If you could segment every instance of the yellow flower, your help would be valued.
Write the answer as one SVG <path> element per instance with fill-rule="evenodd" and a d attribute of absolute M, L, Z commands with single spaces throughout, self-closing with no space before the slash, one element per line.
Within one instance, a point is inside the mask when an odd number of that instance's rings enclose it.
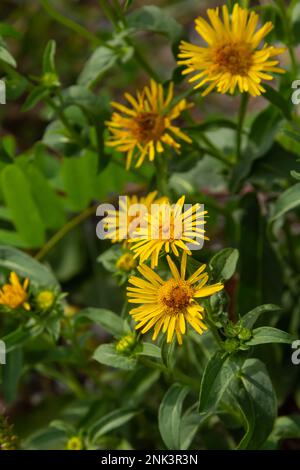
<path fill-rule="evenodd" d="M 107 124 L 111 135 L 107 143 L 110 146 L 115 148 L 119 151 L 127 154 L 126 167 L 129 170 L 133 158 L 136 162 L 136 167 L 140 167 L 147 156 L 151 162 L 155 159 L 156 153 L 162 153 L 166 147 L 173 147 L 178 153 L 180 149 L 180 145 L 175 139 L 176 137 L 190 143 L 191 139 L 172 122 L 177 119 L 183 111 L 191 106 L 183 99 L 173 106 L 171 104 L 173 97 L 173 82 L 169 86 L 166 97 L 162 86 L 151 79 L 150 86 L 146 86 L 143 90 L 137 92 L 136 98 L 128 93 L 125 93 L 125 99 L 129 102 L 130 107 L 114 102 L 110 103 L 118 112 L 113 113 L 111 120 Z"/>
<path fill-rule="evenodd" d="M 67 443 L 67 450 L 83 450 L 83 443 L 81 438 L 77 436 L 74 436 L 70 438 Z"/>
<path fill-rule="evenodd" d="M 28 295 L 27 289 L 29 284 L 29 279 L 27 278 L 24 280 L 23 285 L 21 284 L 17 274 L 14 272 L 10 272 L 9 283 L 5 284 L 0 291 L 0 304 L 12 309 L 16 309 L 22 306 L 26 310 L 30 310 L 30 306 L 27 301 Z"/>
<path fill-rule="evenodd" d="M 160 331 L 167 334 L 167 343 L 171 342 L 175 332 L 179 344 L 182 344 L 182 337 L 186 332 L 186 323 L 190 324 L 197 333 L 201 334 L 208 328 L 203 321 L 204 308 L 198 304 L 197 299 L 209 296 L 223 289 L 223 285 L 219 283 L 207 286 L 208 274 L 204 272 L 206 265 L 203 265 L 198 269 L 186 280 L 185 280 L 187 256 L 185 252 L 182 257 L 180 273 L 171 258 L 167 256 L 168 263 L 172 275 L 166 282 L 147 265 L 141 265 L 137 268 L 144 278 L 144 279 L 132 275 L 128 282 L 134 287 L 127 287 L 129 302 L 142 305 L 131 310 L 130 314 L 137 323 L 136 329 L 141 329 L 141 333 L 145 333 L 152 328 L 154 329 L 152 339 L 155 341 Z"/>
<path fill-rule="evenodd" d="M 129 253 L 125 253 L 117 260 L 116 265 L 117 268 L 123 271 L 128 272 L 135 268 L 137 264 L 137 263 L 132 253 L 128 252 Z"/>
<path fill-rule="evenodd" d="M 175 256 L 179 256 L 178 249 L 182 250 L 191 256 L 191 252 L 187 244 L 192 244 L 200 246 L 200 242 L 196 239 L 208 239 L 204 234 L 204 224 L 206 223 L 203 219 L 207 211 L 201 210 L 200 204 L 195 204 L 191 206 L 185 211 L 183 208 L 186 196 L 182 196 L 174 206 L 167 201 L 164 201 L 156 206 L 155 210 L 153 210 L 146 215 L 146 224 L 137 229 L 133 234 L 133 236 L 129 241 L 131 248 L 135 254 L 135 258 L 139 257 L 140 263 L 144 263 L 147 259 L 151 258 L 151 267 L 154 268 L 158 263 L 159 254 L 163 249 L 167 254 L 171 250 Z"/>
<path fill-rule="evenodd" d="M 120 203 L 119 210 L 113 211 L 109 211 L 104 221 L 106 225 L 107 233 L 107 237 L 114 243 L 124 241 L 126 246 L 131 225 L 137 217 L 142 217 L 142 215 L 135 211 L 134 205 L 141 205 L 145 206 L 145 210 L 150 211 L 153 203 L 157 204 L 163 201 L 167 201 L 167 198 L 163 198 L 155 199 L 157 195 L 157 191 L 153 191 L 144 197 L 139 197 L 135 195 L 131 196 L 126 196 L 120 199 Z M 132 211 L 130 211 L 130 207 L 132 207 Z"/>
<path fill-rule="evenodd" d="M 262 48 L 258 49 L 262 40 L 273 28 L 273 24 L 269 21 L 257 30 L 259 16 L 255 13 L 240 7 L 236 2 L 231 17 L 226 6 L 222 6 L 223 22 L 219 16 L 219 8 L 206 10 L 211 24 L 199 16 L 195 22 L 195 29 L 208 45 L 204 48 L 184 41 L 180 43 L 179 65 L 185 65 L 184 74 L 195 73 L 193 77 L 188 80 L 192 82 L 198 82 L 194 89 L 209 85 L 203 93 L 203 97 L 216 88 L 218 92 L 223 94 L 228 92 L 233 94 L 237 86 L 240 92 L 247 92 L 253 96 L 260 96 L 265 90 L 261 84 L 261 80 L 273 80 L 272 72 L 279 73 L 284 73 L 284 69 L 278 68 L 278 60 L 273 58 L 283 52 L 286 48 L 277 48 L 264 44 Z"/>
<path fill-rule="evenodd" d="M 39 308 L 44 311 L 48 310 L 49 309 L 53 306 L 55 299 L 55 293 L 50 290 L 44 290 L 40 292 L 39 292 L 36 297 L 36 303 L 38 307 Z"/>

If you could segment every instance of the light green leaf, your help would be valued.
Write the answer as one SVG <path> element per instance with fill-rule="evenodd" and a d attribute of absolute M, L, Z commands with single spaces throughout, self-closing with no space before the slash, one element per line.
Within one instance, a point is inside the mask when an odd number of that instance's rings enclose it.
<path fill-rule="evenodd" d="M 35 283 L 40 286 L 58 286 L 57 280 L 49 269 L 45 266 L 37 261 L 33 258 L 27 254 L 12 247 L 0 245 L 0 266 L 10 271 L 14 271 L 23 277 L 28 277 L 30 281 Z"/>
<path fill-rule="evenodd" d="M 105 365 L 126 370 L 132 370 L 136 367 L 137 363 L 137 359 L 135 357 L 127 356 L 121 354 L 117 352 L 114 344 L 103 344 L 98 347 L 93 354 L 93 358 L 98 362 Z"/>
<path fill-rule="evenodd" d="M 93 443 L 96 443 L 99 438 L 107 434 L 113 430 L 118 428 L 118 429 L 129 421 L 137 414 L 137 410 L 127 409 L 119 409 L 111 412 L 101 418 L 95 423 L 91 427 L 89 430 L 89 436 Z"/>
<path fill-rule="evenodd" d="M 93 53 L 86 63 L 78 79 L 78 84 L 87 87 L 93 87 L 94 83 L 98 82 L 103 75 L 117 63 L 118 55 L 115 49 L 110 48 L 103 46 L 99 46 Z"/>
<path fill-rule="evenodd" d="M 180 449 L 181 416 L 183 403 L 188 391 L 188 387 L 175 383 L 169 389 L 165 395 L 160 405 L 158 418 L 159 424 L 159 430 L 162 438 L 167 448 L 176 450 Z"/>
<path fill-rule="evenodd" d="M 56 42 L 54 40 L 50 40 L 47 44 L 43 55 L 43 70 L 44 74 L 54 74 L 56 73 L 55 62 Z"/>
<path fill-rule="evenodd" d="M 0 45 L 0 61 L 2 61 L 10 65 L 15 68 L 17 64 L 14 58 L 6 48 L 2 45 Z"/>
<path fill-rule="evenodd" d="M 7 353 L 6 358 L 6 363 L 3 372 L 2 385 L 2 389 L 4 396 L 6 402 L 10 404 L 15 401 L 17 396 L 17 392 L 18 386 L 22 371 L 23 360 L 23 356 L 22 349 L 19 347 Z"/>
<path fill-rule="evenodd" d="M 209 264 L 210 267 L 213 272 L 214 278 L 219 281 L 229 280 L 235 272 L 239 256 L 239 253 L 237 249 L 225 248 L 213 256 Z"/>
<path fill-rule="evenodd" d="M 95 308 L 87 308 L 81 311 L 76 317 L 76 321 L 84 317 L 99 325 L 106 331 L 110 333 L 116 337 L 120 337 L 126 333 L 126 328 L 124 320 L 119 316 L 113 312 L 106 309 Z"/>
<path fill-rule="evenodd" d="M 286 214 L 286 213 L 300 205 L 300 183 L 298 183 L 293 186 L 282 193 L 277 200 L 275 204 L 272 216 L 269 223 L 272 223 L 279 218 Z"/>
<path fill-rule="evenodd" d="M 23 106 L 22 107 L 22 111 L 25 112 L 30 110 L 35 107 L 38 103 L 48 96 L 49 92 L 47 88 L 44 87 L 46 86 L 40 85 L 33 88 L 33 89 L 27 97 L 25 102 Z"/>
<path fill-rule="evenodd" d="M 161 348 L 151 343 L 145 342 L 144 341 L 141 345 L 141 350 L 138 350 L 134 353 L 137 355 L 142 355 L 152 357 L 157 359 L 161 359 Z"/>
<path fill-rule="evenodd" d="M 284 331 L 271 327 L 260 327 L 253 330 L 253 337 L 245 343 L 249 346 L 252 346 L 269 343 L 282 343 L 291 344 L 295 338 L 289 334 Z"/>
<path fill-rule="evenodd" d="M 128 27 L 138 30 L 155 32 L 160 33 L 169 37 L 173 42 L 179 39 L 182 33 L 182 26 L 178 23 L 165 11 L 163 9 L 153 5 L 146 5 L 127 16 L 127 21 Z"/>

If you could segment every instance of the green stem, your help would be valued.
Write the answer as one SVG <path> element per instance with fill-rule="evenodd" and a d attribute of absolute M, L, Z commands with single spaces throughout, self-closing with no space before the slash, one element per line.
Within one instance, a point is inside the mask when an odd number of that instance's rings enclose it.
<path fill-rule="evenodd" d="M 41 5 L 50 16 L 58 22 L 64 26 L 69 29 L 88 40 L 99 45 L 103 42 L 96 36 L 91 33 L 86 29 L 77 23 L 61 14 L 52 6 L 48 0 L 40 0 Z"/>
<path fill-rule="evenodd" d="M 236 157 L 238 162 L 240 159 L 241 154 L 242 136 L 243 127 L 246 115 L 248 103 L 249 101 L 249 97 L 248 93 L 242 93 L 238 117 L 238 121 L 236 139 Z"/>
<path fill-rule="evenodd" d="M 157 183 L 157 187 L 162 196 L 169 196 L 168 179 L 168 164 L 166 155 L 157 154 L 155 158 L 156 175 Z"/>
<path fill-rule="evenodd" d="M 209 150 L 210 155 L 217 159 L 223 163 L 227 166 L 231 167 L 232 165 L 232 163 L 228 160 L 223 155 L 220 151 L 211 141 L 205 134 L 201 134 L 200 138 L 207 146 Z"/>
<path fill-rule="evenodd" d="M 224 347 L 223 342 L 220 335 L 217 327 L 215 326 L 214 321 L 212 317 L 212 312 L 210 304 L 208 299 L 206 306 L 206 308 L 207 316 L 205 320 L 209 327 L 209 328 L 217 342 L 220 349 L 224 350 Z"/>
<path fill-rule="evenodd" d="M 77 226 L 89 217 L 94 214 L 98 204 L 89 207 L 76 216 L 70 220 L 59 230 L 51 237 L 36 255 L 34 259 L 40 260 L 44 258 L 54 247 L 59 241 Z"/>

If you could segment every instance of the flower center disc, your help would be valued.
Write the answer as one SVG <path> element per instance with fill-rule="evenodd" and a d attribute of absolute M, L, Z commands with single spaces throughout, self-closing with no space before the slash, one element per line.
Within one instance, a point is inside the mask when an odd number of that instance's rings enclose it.
<path fill-rule="evenodd" d="M 158 294 L 159 298 L 159 302 L 167 309 L 169 314 L 176 314 L 182 311 L 184 311 L 189 304 L 191 299 L 193 296 L 193 290 L 189 284 L 185 281 L 181 280 L 178 281 L 173 279 L 170 279 L 161 287 Z"/>
<path fill-rule="evenodd" d="M 231 43 L 229 44 L 221 46 L 215 49 L 214 56 L 214 60 L 217 65 L 223 70 L 221 71 L 229 72 L 233 75 L 239 75 L 246 76 L 252 64 L 252 53 L 250 48 L 246 44 L 236 43 Z"/>
<path fill-rule="evenodd" d="M 133 128 L 133 132 L 138 141 L 143 142 L 148 142 L 152 140 L 159 140 L 165 129 L 164 118 L 156 113 L 145 112 L 138 115 L 135 119 L 134 127 Z"/>

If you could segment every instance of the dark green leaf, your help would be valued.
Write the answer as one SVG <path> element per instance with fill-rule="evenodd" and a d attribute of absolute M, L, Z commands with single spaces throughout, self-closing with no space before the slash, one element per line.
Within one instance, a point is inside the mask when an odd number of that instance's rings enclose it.
<path fill-rule="evenodd" d="M 182 33 L 182 27 L 166 12 L 162 9 L 156 6 L 152 5 L 146 5 L 127 16 L 127 23 L 129 27 L 134 29 L 146 31 L 150 31 L 163 34 L 169 37 L 173 41 L 177 41 Z"/>
<path fill-rule="evenodd" d="M 247 328 L 252 328 L 260 316 L 261 315 L 266 312 L 272 312 L 279 311 L 280 307 L 277 306 L 272 304 L 266 304 L 257 307 L 252 310 L 244 315 L 241 320 L 243 326 Z"/>
<path fill-rule="evenodd" d="M 102 328 L 116 337 L 120 337 L 126 333 L 124 321 L 121 317 L 114 313 L 108 310 L 104 309 L 90 308 L 86 308 L 79 313 L 76 317 L 76 321 L 83 317 L 87 318 L 93 322 L 101 326 Z"/>
<path fill-rule="evenodd" d="M 158 418 L 159 430 L 163 440 L 168 449 L 180 449 L 180 442 L 181 420 L 182 408 L 184 400 L 188 392 L 188 388 L 179 384 L 175 383 L 169 389 L 165 395 L 160 405 Z"/>

